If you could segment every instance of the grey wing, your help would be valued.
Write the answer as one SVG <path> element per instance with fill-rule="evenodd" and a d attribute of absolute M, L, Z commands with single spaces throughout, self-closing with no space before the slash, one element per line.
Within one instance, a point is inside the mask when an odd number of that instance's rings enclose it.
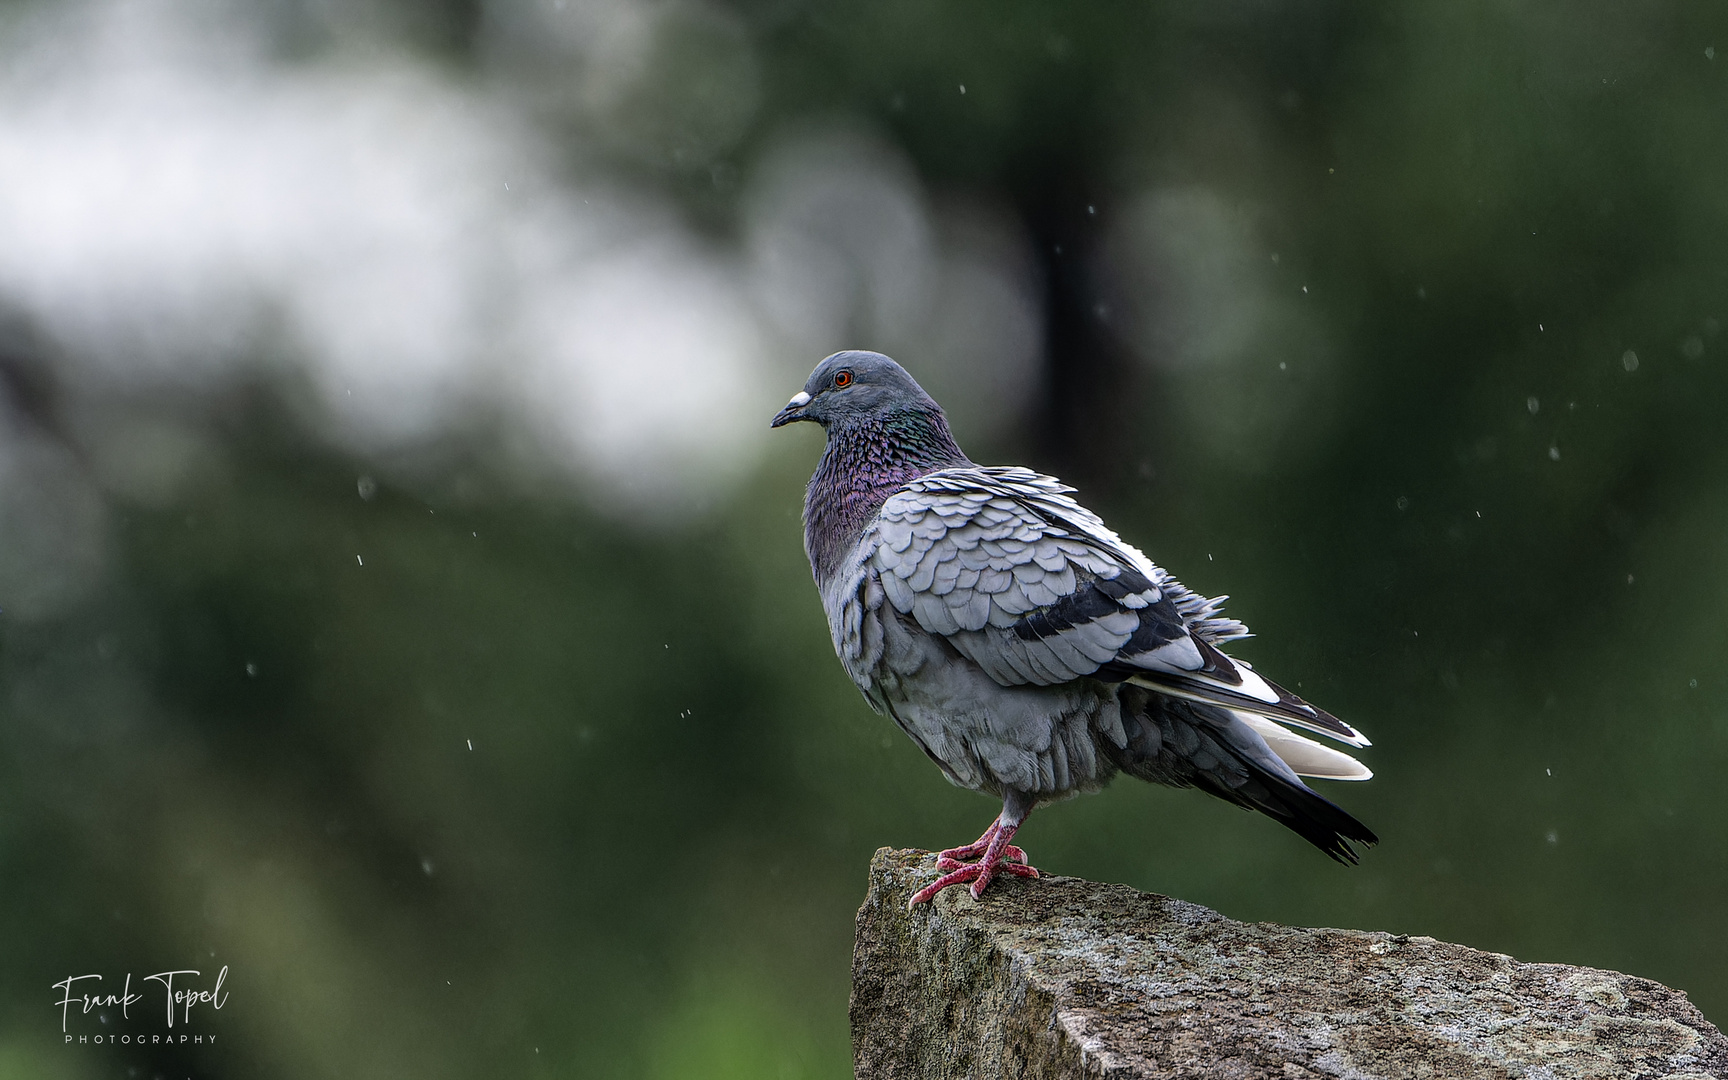
<path fill-rule="evenodd" d="M 1197 596 L 1172 579 L 1070 498 L 1059 482 L 1023 469 L 972 468 L 941 470 L 911 483 L 887 500 L 876 523 L 878 542 L 873 558 L 887 603 L 931 633 L 939 635 L 1001 685 L 1052 685 L 1083 677 L 1137 682 L 1164 693 L 1219 704 L 1315 730 L 1358 746 L 1368 744 L 1353 728 L 1283 690 L 1218 650 L 1214 643 L 1247 634 L 1241 624 L 1217 615 L 1217 601 Z"/>

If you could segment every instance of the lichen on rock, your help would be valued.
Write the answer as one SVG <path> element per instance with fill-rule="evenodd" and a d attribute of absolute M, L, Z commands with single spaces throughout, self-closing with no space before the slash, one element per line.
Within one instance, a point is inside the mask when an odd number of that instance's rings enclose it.
<path fill-rule="evenodd" d="M 955 888 L 908 912 L 907 898 L 936 874 L 929 853 L 881 849 L 872 861 L 869 893 L 858 914 L 851 1009 L 855 1071 L 860 1080 L 1093 1077 L 1213 1080 L 1393 1080 L 1455 1077 L 1488 1080 L 1697 1080 L 1728 1077 L 1728 1042 L 1680 992 L 1648 980 L 1603 970 L 1524 962 L 1424 937 L 1236 922 L 1197 904 L 1062 876 L 996 882 L 982 902 Z"/>

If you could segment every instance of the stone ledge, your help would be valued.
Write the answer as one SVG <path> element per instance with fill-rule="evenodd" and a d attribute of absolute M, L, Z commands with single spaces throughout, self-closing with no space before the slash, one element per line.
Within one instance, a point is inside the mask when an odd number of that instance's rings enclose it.
<path fill-rule="evenodd" d="M 1681 993 L 1649 980 L 1597 969 L 1525 962 L 1423 937 L 1239 923 L 1192 903 L 1075 878 L 999 879 L 980 904 L 963 889 L 948 889 L 931 904 L 908 913 L 907 898 L 935 875 L 933 855 L 882 848 L 872 860 L 869 894 L 858 914 L 850 1011 L 856 1076 L 861 1080 L 1090 1077 L 1204 1080 L 1384 1080 L 1459 1078 L 1481 1080 L 1694 1080 L 1728 1077 L 1728 1042 Z"/>

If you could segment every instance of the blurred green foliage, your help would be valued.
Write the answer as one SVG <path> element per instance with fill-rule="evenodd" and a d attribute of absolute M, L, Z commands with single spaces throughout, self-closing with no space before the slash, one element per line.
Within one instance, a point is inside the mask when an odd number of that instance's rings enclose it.
<path fill-rule="evenodd" d="M 971 453 L 1061 470 L 1120 532 L 1262 634 L 1239 652 L 1372 735 L 1374 782 L 1329 791 L 1385 839 L 1354 871 L 1335 867 L 1283 829 L 1198 795 L 1130 783 L 1038 814 L 1022 834 L 1040 867 L 1172 893 L 1242 918 L 1423 933 L 1533 959 L 1613 967 L 1683 987 L 1713 1017 L 1728 1011 L 1728 676 L 1728 368 L 1728 127 L 1728 24 L 1708 4 L 810 4 L 768 0 L 698 14 L 668 45 L 661 93 L 631 100 L 616 160 L 727 236 L 739 175 L 783 125 L 861 121 L 904 150 L 931 188 L 981 192 L 1014 209 L 1037 243 L 1092 253 L 1144 190 L 1204 187 L 1253 224 L 1272 288 L 1297 315 L 1266 320 L 1231 365 L 1139 366 L 1089 310 L 1121 284 L 1039 253 L 1052 286 L 1048 394 L 1021 436 Z M 872 849 L 970 840 L 995 809 L 948 786 L 914 747 L 866 709 L 835 663 L 801 550 L 797 512 L 817 433 L 780 433 L 771 461 L 719 512 L 655 530 L 590 511 L 579 490 L 526 484 L 477 435 L 418 472 L 324 451 L 265 391 L 217 424 L 211 476 L 169 505 L 112 504 L 108 576 L 91 599 L 48 620 L 0 615 L 0 854 L 2 1075 L 456 1076 L 837 1077 L 849 1068 L 845 1010 L 851 921 Z M 197 957 L 233 968 L 214 1049 L 70 1051 L 55 1041 L 49 984 L 74 970 L 157 970 Z M 458 68 L 488 15 L 455 4 L 398 32 Z M 743 80 L 755 97 L 742 115 L 703 96 Z M 316 52 L 350 31 L 297 37 Z"/>

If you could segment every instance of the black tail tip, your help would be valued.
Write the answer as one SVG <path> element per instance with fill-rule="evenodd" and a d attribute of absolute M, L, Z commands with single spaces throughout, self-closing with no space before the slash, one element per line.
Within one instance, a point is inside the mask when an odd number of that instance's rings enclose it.
<path fill-rule="evenodd" d="M 1367 847 L 1380 843 L 1377 835 L 1341 809 L 1326 800 L 1327 804 L 1344 822 L 1330 821 L 1323 823 L 1309 821 L 1301 824 L 1285 822 L 1292 828 L 1340 864 L 1353 866 L 1359 864 L 1360 855 L 1351 841 Z"/>

